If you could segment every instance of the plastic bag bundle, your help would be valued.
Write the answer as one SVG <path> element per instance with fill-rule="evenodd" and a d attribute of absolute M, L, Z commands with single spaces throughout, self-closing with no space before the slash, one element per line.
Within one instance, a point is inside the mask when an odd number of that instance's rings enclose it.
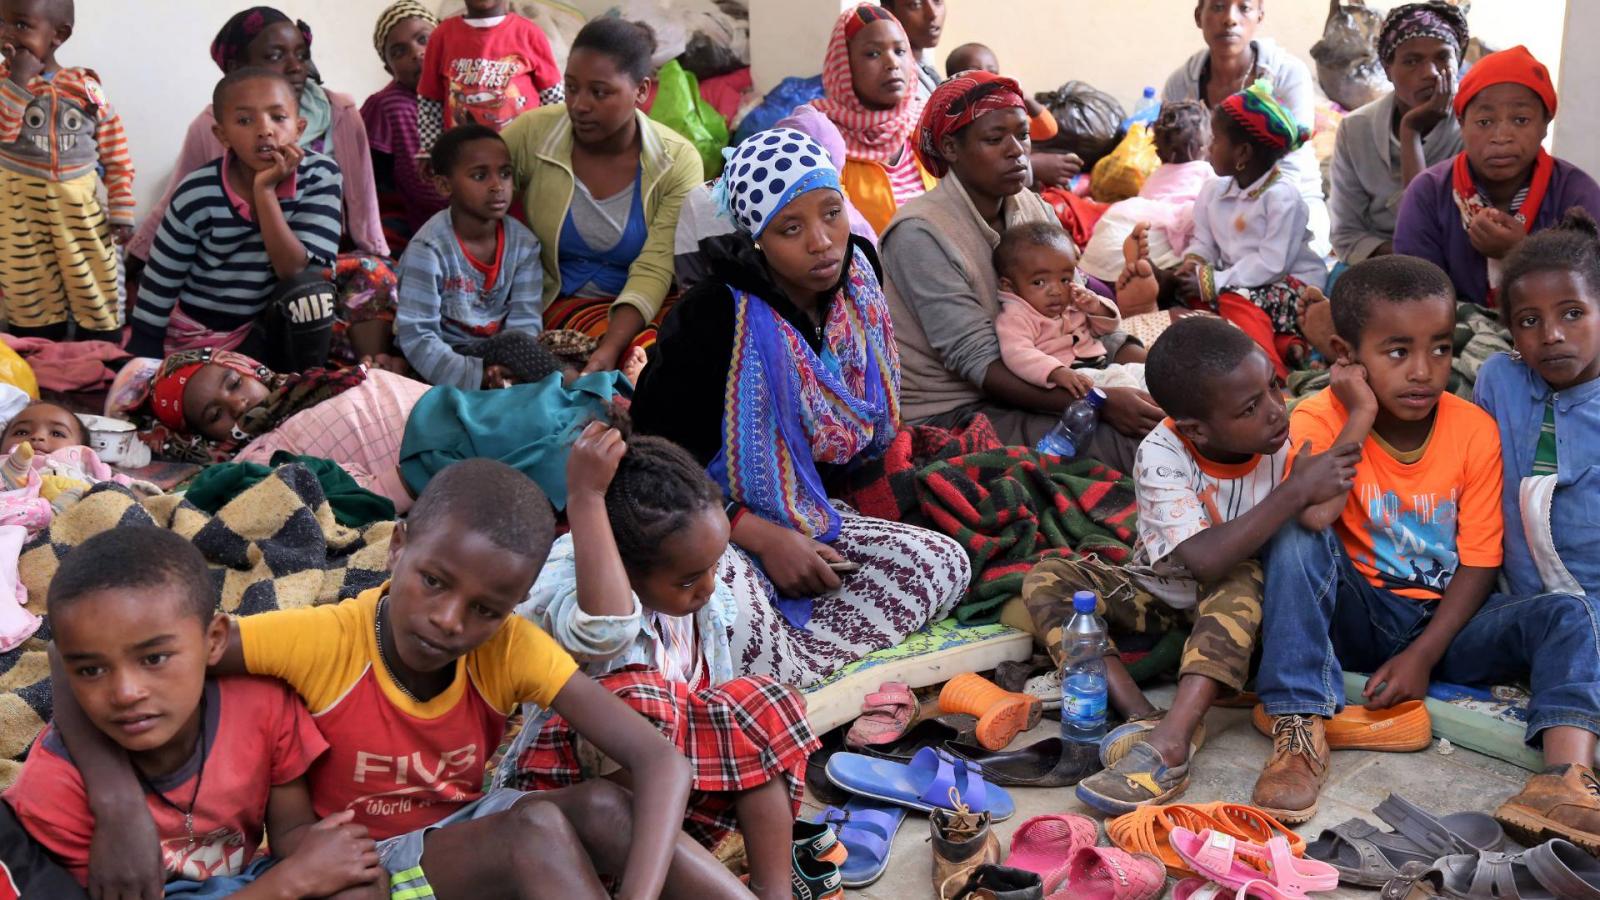
<path fill-rule="evenodd" d="M 1349 4 L 1331 0 L 1330 10 L 1322 38 L 1309 50 L 1316 64 L 1318 81 L 1327 97 L 1347 110 L 1358 109 L 1392 89 L 1377 54 L 1377 41 L 1382 29 L 1383 17 L 1379 12 L 1360 4 Z"/>
<path fill-rule="evenodd" d="M 1084 82 L 1070 81 L 1055 91 L 1036 94 L 1035 99 L 1053 113 L 1059 127 L 1058 135 L 1043 145 L 1044 149 L 1076 153 L 1084 162 L 1085 166 L 1092 166 L 1113 149 L 1121 136 L 1120 126 L 1125 116 L 1124 108 L 1110 95 Z"/>
<path fill-rule="evenodd" d="M 1102 203 L 1113 203 L 1137 196 L 1146 179 L 1160 164 L 1153 137 L 1143 124 L 1134 124 L 1113 151 L 1095 164 L 1091 175 L 1091 192 L 1094 199 Z"/>

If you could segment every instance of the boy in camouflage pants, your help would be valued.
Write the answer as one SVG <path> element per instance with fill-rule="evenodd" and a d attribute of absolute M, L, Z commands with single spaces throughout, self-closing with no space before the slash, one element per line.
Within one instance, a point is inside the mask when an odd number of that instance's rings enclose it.
<path fill-rule="evenodd" d="M 1173 324 L 1151 347 L 1145 370 L 1150 392 L 1170 417 L 1150 432 L 1138 449 L 1134 471 L 1140 530 L 1132 565 L 1119 569 L 1094 560 L 1052 560 L 1039 564 L 1024 582 L 1023 598 L 1035 632 L 1059 663 L 1061 636 L 1075 590 L 1091 590 L 1100 597 L 1099 610 L 1114 633 L 1151 633 L 1187 622 L 1194 626 L 1183 652 L 1178 690 L 1170 711 L 1163 714 L 1148 703 L 1116 656 L 1108 656 L 1108 692 L 1112 705 L 1133 720 L 1106 735 L 1099 754 L 1107 768 L 1077 785 L 1079 801 L 1106 814 L 1123 814 L 1144 805 L 1168 802 L 1183 792 L 1205 712 L 1223 691 L 1239 691 L 1245 682 L 1262 614 L 1263 576 L 1255 557 L 1272 536 L 1306 509 L 1341 494 L 1350 485 L 1360 448 L 1342 445 L 1320 455 L 1297 455 L 1289 477 L 1288 415 L 1269 357 L 1242 331 L 1218 318 L 1190 317 Z"/>

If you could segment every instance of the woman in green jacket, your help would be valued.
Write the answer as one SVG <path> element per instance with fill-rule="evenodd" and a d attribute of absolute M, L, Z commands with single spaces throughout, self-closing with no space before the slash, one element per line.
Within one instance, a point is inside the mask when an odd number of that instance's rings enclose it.
<path fill-rule="evenodd" d="M 522 115 L 504 130 L 529 226 L 540 241 L 543 272 L 544 327 L 576 329 L 601 338 L 584 371 L 615 370 L 632 344 L 658 319 L 672 283 L 675 229 L 684 198 L 704 177 L 701 159 L 691 142 L 645 116 L 638 108 L 649 93 L 655 42 L 648 28 L 612 16 L 586 24 L 574 41 L 565 72 L 565 106 L 538 108 Z"/>

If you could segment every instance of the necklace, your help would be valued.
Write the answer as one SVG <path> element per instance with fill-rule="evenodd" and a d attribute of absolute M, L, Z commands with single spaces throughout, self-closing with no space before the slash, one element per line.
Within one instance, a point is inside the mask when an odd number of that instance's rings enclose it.
<path fill-rule="evenodd" d="M 136 770 L 141 786 L 148 792 L 155 795 L 162 804 L 182 815 L 187 838 L 187 849 L 192 850 L 196 843 L 194 828 L 194 812 L 198 802 L 203 784 L 203 777 L 208 755 L 208 741 L 206 717 L 206 699 L 202 693 L 200 709 L 199 767 L 195 776 L 196 785 L 187 809 L 181 807 L 164 793 L 154 787 L 142 771 Z"/>
<path fill-rule="evenodd" d="M 383 624 L 387 607 L 388 596 L 384 595 L 379 602 L 375 617 L 375 629 L 379 659 L 385 672 L 393 683 L 406 698 L 416 703 L 422 702 L 414 694 L 398 677 L 389 663 L 385 654 L 383 644 Z"/>

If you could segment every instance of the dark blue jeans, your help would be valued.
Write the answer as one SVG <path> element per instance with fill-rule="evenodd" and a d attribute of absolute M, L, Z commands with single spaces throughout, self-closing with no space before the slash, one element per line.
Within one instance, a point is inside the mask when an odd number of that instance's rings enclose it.
<path fill-rule="evenodd" d="M 1313 533 L 1292 522 L 1283 528 L 1265 550 L 1265 590 L 1258 692 L 1269 715 L 1333 715 L 1342 707 L 1345 694 L 1340 669 L 1370 673 L 1411 644 L 1431 619 L 1436 604 L 1407 598 L 1373 586 L 1355 570 L 1333 530 Z M 1494 593 L 1461 629 L 1431 674 L 1437 680 L 1461 684 L 1500 684 L 1528 678 L 1532 691 L 1526 740 L 1537 747 L 1540 731 L 1555 726 L 1575 726 L 1600 735 L 1600 611 L 1591 599 L 1559 593 L 1517 598 Z"/>

